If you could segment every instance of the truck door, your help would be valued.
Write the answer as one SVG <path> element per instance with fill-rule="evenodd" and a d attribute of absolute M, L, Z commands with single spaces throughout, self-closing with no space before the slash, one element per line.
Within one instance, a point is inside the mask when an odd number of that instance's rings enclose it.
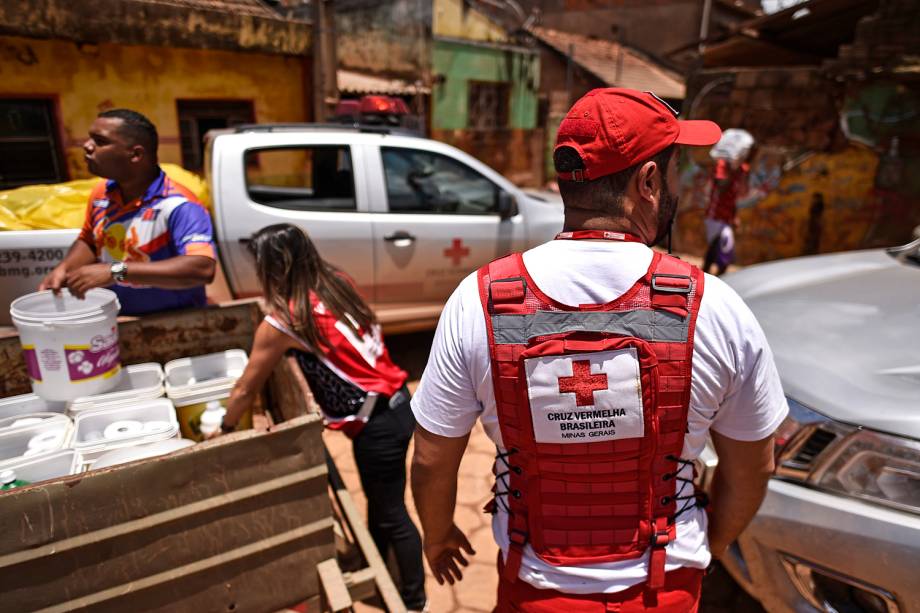
<path fill-rule="evenodd" d="M 443 302 L 464 277 L 484 264 L 521 246 L 525 237 L 520 214 L 500 215 L 500 202 L 503 198 L 511 203 L 512 197 L 482 171 L 474 168 L 475 161 L 435 150 L 396 146 L 381 146 L 379 156 L 385 187 L 385 202 L 374 202 L 374 239 L 378 302 Z"/>
<path fill-rule="evenodd" d="M 229 136 L 226 145 L 219 136 L 214 145 L 218 160 L 214 175 L 219 177 L 217 212 L 221 257 L 234 296 L 243 297 L 261 294 L 252 260 L 246 245 L 251 234 L 271 224 L 291 223 L 304 229 L 316 245 L 321 256 L 350 275 L 368 300 L 373 300 L 374 277 L 371 223 L 363 190 L 355 190 L 355 176 L 360 177 L 361 151 L 334 141 L 303 144 L 304 133 L 291 133 L 247 134 Z"/>

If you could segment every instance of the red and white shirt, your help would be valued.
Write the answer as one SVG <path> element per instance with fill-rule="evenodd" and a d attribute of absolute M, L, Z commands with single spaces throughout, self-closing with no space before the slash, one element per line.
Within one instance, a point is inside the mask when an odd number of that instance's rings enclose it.
<path fill-rule="evenodd" d="M 384 342 L 380 326 L 375 325 L 357 335 L 349 325 L 335 317 L 315 295 L 311 294 L 314 320 L 320 333 L 329 342 L 323 353 L 315 353 L 302 338 L 282 323 L 281 319 L 272 315 L 266 315 L 265 321 L 297 341 L 305 349 L 298 359 L 318 403 L 323 410 L 328 422 L 332 423 L 353 417 L 368 394 L 390 397 L 402 388 L 408 377 L 407 373 L 393 363 Z"/>

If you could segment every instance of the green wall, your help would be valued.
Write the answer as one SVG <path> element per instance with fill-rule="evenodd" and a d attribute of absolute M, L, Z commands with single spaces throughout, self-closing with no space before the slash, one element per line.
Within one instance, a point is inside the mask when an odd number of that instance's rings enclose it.
<path fill-rule="evenodd" d="M 433 47 L 433 74 L 443 76 L 443 81 L 434 86 L 432 94 L 432 129 L 465 129 L 468 125 L 468 81 L 494 81 L 511 83 L 511 97 L 509 113 L 510 128 L 533 129 L 537 123 L 537 94 L 540 73 L 539 56 L 534 52 L 521 51 L 435 39 Z"/>

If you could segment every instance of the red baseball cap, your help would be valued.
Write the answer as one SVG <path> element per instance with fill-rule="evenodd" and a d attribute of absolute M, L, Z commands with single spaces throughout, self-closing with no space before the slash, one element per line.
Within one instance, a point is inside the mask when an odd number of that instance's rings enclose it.
<path fill-rule="evenodd" d="M 581 181 L 592 180 L 618 172 L 652 157 L 672 144 L 699 146 L 712 146 L 720 140 L 721 130 L 714 122 L 702 120 L 686 121 L 677 119 L 677 112 L 653 93 L 621 88 L 599 88 L 591 91 L 576 102 L 561 123 L 558 131 L 554 152 L 563 147 L 570 147 L 578 152 L 584 164 L 584 170 L 557 173 L 560 180 Z"/>

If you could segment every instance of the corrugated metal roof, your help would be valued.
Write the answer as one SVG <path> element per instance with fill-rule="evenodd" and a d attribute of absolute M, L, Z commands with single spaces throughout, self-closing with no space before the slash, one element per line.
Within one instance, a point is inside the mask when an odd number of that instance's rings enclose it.
<path fill-rule="evenodd" d="M 536 38 L 563 55 L 568 55 L 571 49 L 573 59 L 576 63 L 596 76 L 608 86 L 624 87 L 645 91 L 651 91 L 663 98 L 683 99 L 685 95 L 685 86 L 684 77 L 677 72 L 664 67 L 650 57 L 635 49 L 613 41 L 591 38 L 576 34 L 540 27 L 533 27 L 530 31 Z"/>
<path fill-rule="evenodd" d="M 337 72 L 337 79 L 338 89 L 342 92 L 348 92 L 364 94 L 411 95 L 418 93 L 429 94 L 431 89 L 423 86 L 417 86 L 402 79 L 388 78 L 339 68 Z"/>

